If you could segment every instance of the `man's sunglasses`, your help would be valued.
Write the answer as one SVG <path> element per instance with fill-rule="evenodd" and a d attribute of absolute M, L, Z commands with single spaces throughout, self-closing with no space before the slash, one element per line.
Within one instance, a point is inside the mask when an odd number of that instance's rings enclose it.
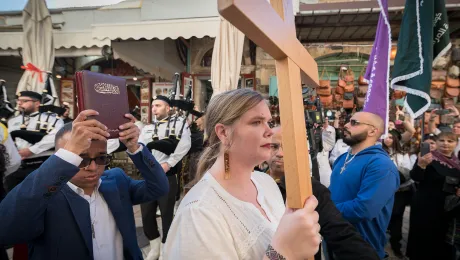
<path fill-rule="evenodd" d="M 108 164 L 110 161 L 111 157 L 108 155 L 103 155 L 93 158 L 83 158 L 82 162 L 80 163 L 79 168 L 84 168 L 89 166 L 92 162 L 93 161 L 98 165 L 108 165 Z"/>
<path fill-rule="evenodd" d="M 351 126 L 366 125 L 371 126 L 375 128 L 377 128 L 374 125 L 366 123 L 364 123 L 354 119 L 352 119 L 350 120 L 350 124 Z"/>

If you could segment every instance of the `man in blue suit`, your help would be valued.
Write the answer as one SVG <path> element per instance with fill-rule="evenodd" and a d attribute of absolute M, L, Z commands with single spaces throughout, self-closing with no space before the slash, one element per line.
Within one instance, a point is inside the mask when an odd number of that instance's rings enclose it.
<path fill-rule="evenodd" d="M 138 144 L 139 130 L 132 115 L 125 115 L 132 121 L 120 126 L 120 141 L 126 145 L 128 154 L 145 179 L 141 181 L 131 179 L 119 168 L 103 171 L 107 162 L 106 139 L 109 135 L 105 126 L 96 120 L 87 117 L 98 115 L 93 109 L 81 112 L 72 124 L 65 125 L 56 135 L 56 152 L 37 169 L 7 195 L 0 205 L 0 244 L 8 244 L 29 243 L 29 259 L 50 259 L 83 260 L 90 259 L 103 260 L 142 259 L 142 254 L 137 243 L 134 215 L 132 206 L 138 204 L 154 200 L 168 193 L 168 180 L 161 166 L 146 147 Z"/>

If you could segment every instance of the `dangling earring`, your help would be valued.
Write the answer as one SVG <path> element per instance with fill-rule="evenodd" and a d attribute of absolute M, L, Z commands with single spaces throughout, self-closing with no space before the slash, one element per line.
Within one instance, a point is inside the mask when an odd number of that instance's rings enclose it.
<path fill-rule="evenodd" d="M 230 179 L 230 170 L 229 159 L 229 155 L 226 151 L 224 154 L 224 162 L 225 172 L 224 179 L 226 180 Z"/>

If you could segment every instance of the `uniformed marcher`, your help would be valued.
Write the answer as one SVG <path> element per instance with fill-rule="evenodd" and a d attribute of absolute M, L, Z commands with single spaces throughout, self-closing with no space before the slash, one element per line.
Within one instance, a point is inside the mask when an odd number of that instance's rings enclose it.
<path fill-rule="evenodd" d="M 25 130 L 23 136 L 30 134 L 30 135 L 37 134 L 41 131 L 43 136 L 39 142 L 33 143 L 27 141 L 22 138 L 16 137 L 14 141 L 22 160 L 22 164 L 19 170 L 9 175 L 5 180 L 8 190 L 12 189 L 17 185 L 22 182 L 26 176 L 41 165 L 49 156 L 53 154 L 54 142 L 56 132 L 63 126 L 63 121 L 55 116 L 55 114 L 41 113 L 39 111 L 42 97 L 39 93 L 31 91 L 23 91 L 18 94 L 17 99 L 18 110 L 22 113 L 8 121 L 8 131 L 11 135 L 15 130 Z"/>
<path fill-rule="evenodd" d="M 146 236 L 150 241 L 151 250 L 145 260 L 155 260 L 161 258 L 163 246 L 173 219 L 176 196 L 178 189 L 178 183 L 177 174 L 181 169 L 181 161 L 190 149 L 191 145 L 190 131 L 185 119 L 175 116 L 169 116 L 171 109 L 171 100 L 164 96 L 157 96 L 152 103 L 152 113 L 155 117 L 154 122 L 143 127 L 141 133 L 139 141 L 152 149 L 152 153 L 156 160 L 160 163 L 168 178 L 170 187 L 168 194 L 157 201 L 141 204 L 141 209 L 144 232 Z M 158 206 L 160 208 L 162 223 L 162 236 L 161 241 L 156 220 L 156 212 Z"/>
<path fill-rule="evenodd" d="M 8 163 L 5 170 L 4 175 L 5 177 L 14 172 L 18 170 L 21 164 L 21 157 L 14 143 L 14 142 L 9 134 L 7 127 L 4 124 L 0 123 L 0 142 L 5 146 L 6 152 L 8 156 Z"/>

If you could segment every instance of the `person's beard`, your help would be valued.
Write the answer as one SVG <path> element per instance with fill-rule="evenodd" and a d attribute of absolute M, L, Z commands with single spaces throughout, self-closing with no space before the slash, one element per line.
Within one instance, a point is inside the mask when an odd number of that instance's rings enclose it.
<path fill-rule="evenodd" d="M 366 140 L 367 136 L 367 132 L 366 131 L 352 135 L 351 134 L 349 131 L 345 130 L 344 129 L 344 134 L 343 141 L 344 143 L 351 147 L 362 142 Z M 348 135 L 345 135 L 345 133 L 348 133 Z"/>
<path fill-rule="evenodd" d="M 284 168 L 283 166 L 279 166 L 274 164 L 272 164 L 269 166 L 270 174 L 273 178 L 278 179 L 284 176 Z"/>
<path fill-rule="evenodd" d="M 34 108 L 26 108 L 28 109 L 24 108 L 21 108 L 20 111 L 24 111 L 24 115 L 28 116 L 35 112 Z"/>
<path fill-rule="evenodd" d="M 160 121 L 161 120 L 166 119 L 168 117 L 168 113 L 166 112 L 167 113 L 163 113 L 156 115 L 156 120 Z"/>

